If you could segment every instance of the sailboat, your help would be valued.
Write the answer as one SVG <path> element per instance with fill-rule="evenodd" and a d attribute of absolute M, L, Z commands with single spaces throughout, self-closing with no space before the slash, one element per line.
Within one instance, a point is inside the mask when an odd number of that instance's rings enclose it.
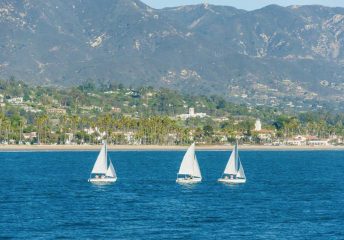
<path fill-rule="evenodd" d="M 179 183 L 194 183 L 201 182 L 202 178 L 199 165 L 195 153 L 195 143 L 193 143 L 189 148 L 185 154 L 184 156 L 178 173 L 176 182 Z"/>
<path fill-rule="evenodd" d="M 92 170 L 90 177 L 88 181 L 92 183 L 100 183 L 98 184 L 111 183 L 116 182 L 117 178 L 117 176 L 113 165 L 111 161 L 112 160 L 108 158 L 107 149 L 107 144 L 105 141 L 95 163 Z"/>
<path fill-rule="evenodd" d="M 238 150 L 238 144 L 236 143 L 235 147 L 231 154 L 223 174 L 221 178 L 217 180 L 220 182 L 234 184 L 246 183 L 246 178 L 243 166 L 240 160 Z"/>

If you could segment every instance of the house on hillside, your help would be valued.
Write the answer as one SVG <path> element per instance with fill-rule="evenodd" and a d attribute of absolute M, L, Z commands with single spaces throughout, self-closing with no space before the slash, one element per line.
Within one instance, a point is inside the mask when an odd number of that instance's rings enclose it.
<path fill-rule="evenodd" d="M 253 133 L 255 133 L 258 138 L 263 142 L 268 143 L 266 142 L 271 142 L 272 140 L 275 136 L 276 132 L 274 130 L 264 129 L 262 127 L 262 123 L 260 119 L 258 118 L 255 123 Z"/>
<path fill-rule="evenodd" d="M 47 112 L 47 113 L 51 114 L 55 114 L 62 115 L 66 114 L 66 109 L 60 108 L 50 108 L 46 110 Z"/>
<path fill-rule="evenodd" d="M 23 97 L 13 97 L 9 99 L 8 98 L 7 102 L 14 105 L 21 105 L 23 102 Z"/>
<path fill-rule="evenodd" d="M 207 117 L 207 114 L 205 113 L 196 113 L 194 108 L 189 108 L 189 113 L 187 114 L 181 114 L 177 116 L 179 118 L 183 120 L 187 120 L 189 118 L 197 118 L 195 117 L 203 118 Z"/>
<path fill-rule="evenodd" d="M 111 110 L 111 112 L 116 113 L 121 113 L 122 109 L 118 107 L 112 107 Z"/>

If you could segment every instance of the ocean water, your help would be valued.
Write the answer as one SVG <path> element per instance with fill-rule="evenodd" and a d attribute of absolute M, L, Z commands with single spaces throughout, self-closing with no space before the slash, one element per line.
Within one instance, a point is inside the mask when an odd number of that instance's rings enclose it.
<path fill-rule="evenodd" d="M 98 153 L 94 152 L 4 152 L 0 154 L 0 239 L 344 239 L 344 151 L 241 151 L 240 155 L 248 179 L 245 185 L 232 186 L 216 183 L 225 166 L 230 153 L 219 151 L 201 151 L 197 153 L 204 181 L 198 185 L 184 186 L 175 183 L 176 175 L 184 153 L 180 151 L 163 152 L 141 151 L 109 152 L 118 174 L 118 183 L 101 187 L 86 182 Z"/>

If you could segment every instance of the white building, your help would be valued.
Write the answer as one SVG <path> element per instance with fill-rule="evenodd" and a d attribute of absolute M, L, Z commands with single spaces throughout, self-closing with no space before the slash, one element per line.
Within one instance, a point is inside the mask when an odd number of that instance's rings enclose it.
<path fill-rule="evenodd" d="M 65 143 L 67 145 L 73 144 L 72 143 L 74 137 L 74 134 L 72 133 L 66 133 L 65 136 L 66 136 Z"/>
<path fill-rule="evenodd" d="M 18 105 L 23 103 L 23 97 L 14 97 L 12 98 L 7 100 L 9 104 L 10 103 L 13 104 Z"/>
<path fill-rule="evenodd" d="M 31 132 L 29 133 L 23 133 L 22 135 L 25 140 L 31 140 L 37 137 L 37 132 Z"/>
<path fill-rule="evenodd" d="M 89 128 L 84 128 L 84 132 L 88 134 L 89 135 L 95 134 L 99 135 L 98 141 L 99 140 L 106 136 L 106 132 L 104 130 L 102 133 L 98 127 L 93 128 L 91 127 Z"/>
<path fill-rule="evenodd" d="M 195 111 L 194 108 L 189 108 L 189 115 L 191 116 L 195 115 Z"/>
<path fill-rule="evenodd" d="M 329 144 L 328 140 L 310 140 L 309 142 L 308 140 L 308 145 L 315 146 L 328 146 Z"/>
<path fill-rule="evenodd" d="M 23 110 L 26 112 L 38 113 L 43 111 L 42 110 L 33 108 L 34 107 L 28 106 L 23 106 Z"/>
<path fill-rule="evenodd" d="M 295 146 L 299 146 L 303 145 L 302 142 L 303 141 L 293 139 L 289 139 L 285 141 L 285 144 L 288 145 Z"/>
<path fill-rule="evenodd" d="M 193 108 L 189 108 L 189 113 L 187 114 L 182 114 L 177 116 L 183 120 L 185 120 L 189 118 L 197 118 L 195 117 L 203 118 L 207 116 L 207 114 L 205 113 L 195 113 L 195 109 Z"/>
<path fill-rule="evenodd" d="M 257 119 L 255 123 L 255 131 L 261 131 L 262 129 L 262 125 L 260 119 Z"/>
<path fill-rule="evenodd" d="M 298 140 L 304 143 L 306 142 L 307 138 L 306 137 L 301 135 L 298 135 L 294 137 L 294 140 Z"/>

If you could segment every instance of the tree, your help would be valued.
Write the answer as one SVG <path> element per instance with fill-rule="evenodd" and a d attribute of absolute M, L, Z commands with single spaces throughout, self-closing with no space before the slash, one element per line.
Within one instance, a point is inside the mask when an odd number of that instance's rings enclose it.
<path fill-rule="evenodd" d="M 214 131 L 213 127 L 209 125 L 205 125 L 203 128 L 204 135 L 207 137 L 211 137 L 214 133 Z"/>

